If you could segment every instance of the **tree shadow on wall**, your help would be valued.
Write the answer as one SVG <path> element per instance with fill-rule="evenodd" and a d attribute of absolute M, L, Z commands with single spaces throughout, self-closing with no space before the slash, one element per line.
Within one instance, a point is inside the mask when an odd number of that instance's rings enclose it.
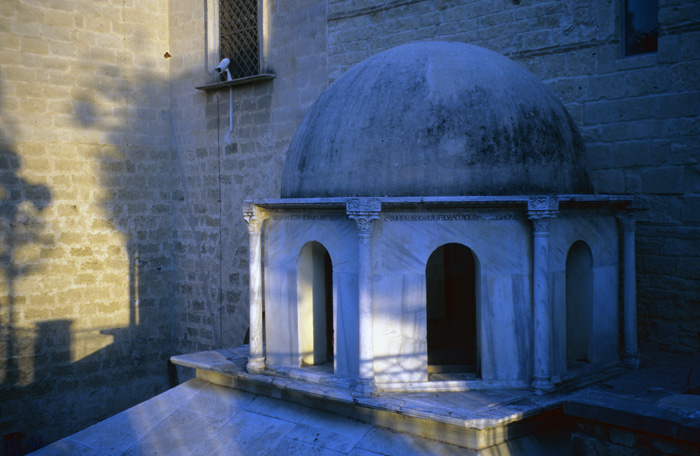
<path fill-rule="evenodd" d="M 153 90 L 167 99 L 167 81 L 152 78 L 147 74 L 122 74 L 118 67 L 99 67 L 99 73 L 115 75 L 104 83 L 92 80 L 76 81 L 77 93 L 65 101 L 72 116 L 71 139 L 66 144 L 67 155 L 50 149 L 59 144 L 34 142 L 38 148 L 59 163 L 51 176 L 63 178 L 68 192 L 55 196 L 46 185 L 36 185 L 23 178 L 24 143 L 16 147 L 10 138 L 13 125 L 7 115 L 0 115 L 0 352 L 0 434 L 0 454 L 22 454 L 37 447 L 36 442 L 50 443 L 160 393 L 168 387 L 168 359 L 173 354 L 172 279 L 171 151 L 169 142 L 163 144 L 147 123 L 155 113 L 160 119 L 159 109 L 151 109 L 141 96 Z M 44 214 L 54 199 L 68 202 L 71 220 L 66 220 L 58 209 L 50 215 L 58 233 L 46 235 Z M 59 246 L 56 258 L 50 253 L 54 236 L 78 239 Z M 20 279 L 34 273 L 37 289 L 31 290 Z M 32 167 L 45 157 L 26 158 L 29 173 L 37 173 Z M 94 76 L 94 69 L 83 68 L 85 74 Z M 94 316 L 104 323 L 92 324 Z M 54 264 L 61 272 L 51 271 Z M 75 322 L 70 316 L 81 315 Z"/>
<path fill-rule="evenodd" d="M 179 82 L 167 74 L 154 71 L 160 66 L 154 63 L 150 68 L 121 68 L 108 64 L 98 65 L 97 73 L 111 75 L 98 83 L 88 79 L 82 85 L 92 96 L 80 95 L 74 101 L 74 119 L 77 124 L 96 131 L 109 131 L 107 138 L 108 147 L 96 148 L 100 168 L 99 179 L 104 192 L 100 202 L 114 228 L 124 234 L 129 266 L 131 321 L 132 334 L 138 341 L 131 350 L 145 355 L 144 349 L 166 347 L 172 355 L 179 351 L 206 350 L 220 346 L 223 336 L 220 278 L 221 217 L 220 198 L 221 162 L 204 146 L 181 145 L 176 139 L 195 135 L 175 130 L 180 121 L 189 128 L 191 112 L 180 111 L 171 105 L 170 88 Z M 116 122 L 105 106 L 118 105 L 120 115 Z M 204 115 L 218 109 L 213 99 L 208 99 Z M 203 119 L 202 130 L 207 128 Z"/>
<path fill-rule="evenodd" d="M 17 174 L 22 166 L 19 157 L 8 145 L 0 145 L 0 272 L 4 277 L 7 296 L 3 307 L 5 307 L 2 323 L 2 337 L 6 342 L 6 356 L 7 362 L 3 384 L 16 384 L 19 376 L 15 354 L 17 339 L 15 324 L 16 315 L 15 302 L 16 297 L 15 288 L 17 280 L 36 267 L 36 263 L 23 264 L 15 260 L 16 254 L 22 247 L 33 244 L 46 245 L 52 241 L 42 233 L 44 228 L 41 213 L 51 202 L 51 191 L 45 186 L 31 184 Z"/>
<path fill-rule="evenodd" d="M 12 430 L 17 420 L 6 408 L 16 406 L 16 399 L 21 396 L 32 379 L 27 377 L 28 373 L 19 362 L 36 353 L 32 348 L 35 338 L 35 332 L 18 324 L 18 297 L 16 289 L 20 279 L 41 269 L 44 256 L 53 243 L 53 237 L 46 233 L 43 213 L 52 201 L 52 192 L 46 185 L 33 184 L 21 176 L 22 163 L 12 141 L 13 125 L 6 116 L 0 122 L 0 348 L 2 355 L 0 369 L 0 402 L 3 406 L 0 415 L 0 433 L 4 435 L 5 454 L 12 454 L 13 447 L 18 455 L 22 451 L 21 432 L 6 436 L 6 431 Z M 23 449 L 37 449 L 39 442 L 27 446 Z"/>

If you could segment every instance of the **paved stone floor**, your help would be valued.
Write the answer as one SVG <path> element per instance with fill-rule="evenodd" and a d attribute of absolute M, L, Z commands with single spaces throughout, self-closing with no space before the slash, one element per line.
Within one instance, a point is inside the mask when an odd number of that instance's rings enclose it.
<path fill-rule="evenodd" d="M 471 454 L 468 450 L 448 444 L 388 430 L 330 413 L 312 409 L 305 406 L 212 384 L 199 379 L 193 379 L 154 398 L 36 452 L 34 456 L 60 455 L 75 456 L 130 455 L 347 455 L 355 456 L 388 455 L 460 455 Z"/>

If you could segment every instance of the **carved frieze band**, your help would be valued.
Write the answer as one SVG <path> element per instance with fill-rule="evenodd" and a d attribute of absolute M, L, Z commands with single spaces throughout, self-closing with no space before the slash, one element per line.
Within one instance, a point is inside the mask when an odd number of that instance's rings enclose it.
<path fill-rule="evenodd" d="M 243 210 L 244 219 L 246 220 L 248 227 L 249 234 L 253 234 L 259 232 L 261 229 L 263 221 L 268 217 L 268 212 L 258 207 L 251 203 L 244 203 Z"/>
<path fill-rule="evenodd" d="M 381 207 L 381 203 L 378 199 L 370 198 L 349 199 L 346 203 L 346 210 L 348 217 L 356 221 L 358 230 L 358 235 L 362 237 L 367 237 L 371 235 L 373 222 L 379 218 Z"/>
<path fill-rule="evenodd" d="M 381 201 L 375 198 L 354 198 L 356 199 L 351 199 L 346 202 L 346 210 L 349 216 L 353 213 L 362 212 L 370 212 L 379 213 L 381 210 Z"/>
<path fill-rule="evenodd" d="M 539 212 L 542 211 L 552 211 L 556 212 L 558 209 L 558 199 L 556 196 L 544 195 L 537 195 L 535 196 L 530 196 L 528 200 L 528 211 L 535 211 Z"/>

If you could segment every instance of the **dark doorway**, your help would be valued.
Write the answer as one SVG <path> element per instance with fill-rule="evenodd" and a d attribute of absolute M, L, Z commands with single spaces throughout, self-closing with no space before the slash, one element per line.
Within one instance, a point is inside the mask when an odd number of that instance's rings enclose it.
<path fill-rule="evenodd" d="M 332 262 L 329 254 L 323 245 L 317 242 L 310 242 L 302 248 L 297 261 L 297 288 L 299 304 L 298 314 L 299 322 L 299 340 L 301 359 L 301 365 L 318 365 L 333 362 L 334 354 L 334 346 Z"/>
<path fill-rule="evenodd" d="M 566 263 L 566 295 L 567 369 L 571 370 L 584 365 L 590 361 L 589 352 L 592 322 L 593 290 L 592 256 L 590 248 L 584 241 L 577 241 L 571 247 L 568 253 Z"/>
<path fill-rule="evenodd" d="M 428 362 L 430 372 L 459 373 L 478 373 L 477 343 L 477 337 L 475 261 L 472 251 L 464 245 L 451 243 L 437 248 L 429 257 L 426 268 L 427 334 Z"/>

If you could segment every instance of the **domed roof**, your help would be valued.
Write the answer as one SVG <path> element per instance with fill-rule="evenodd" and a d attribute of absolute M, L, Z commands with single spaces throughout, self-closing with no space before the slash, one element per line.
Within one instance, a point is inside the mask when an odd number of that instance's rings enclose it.
<path fill-rule="evenodd" d="M 376 54 L 350 69 L 325 90 L 306 114 L 288 149 L 282 183 L 282 197 L 415 196 L 519 195 L 589 193 L 590 187 L 583 163 L 585 150 L 578 130 L 564 107 L 541 81 L 523 68 L 502 55 L 468 44 L 449 42 L 421 42 L 401 46 Z"/>

